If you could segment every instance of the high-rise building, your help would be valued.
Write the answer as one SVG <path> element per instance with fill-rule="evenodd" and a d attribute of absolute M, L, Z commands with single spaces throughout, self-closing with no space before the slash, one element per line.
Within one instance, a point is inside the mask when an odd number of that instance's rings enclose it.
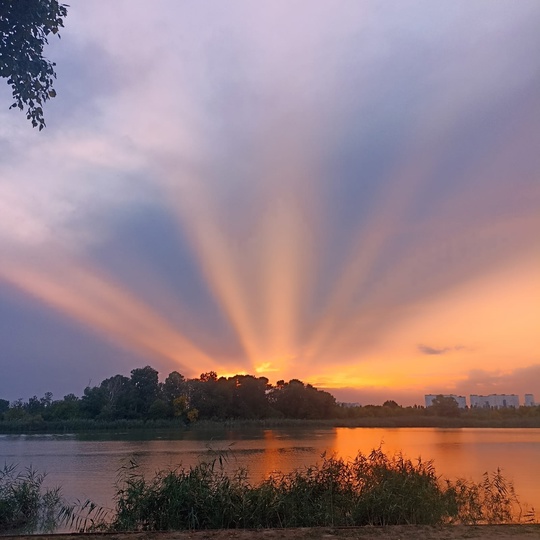
<path fill-rule="evenodd" d="M 535 403 L 533 394 L 525 394 L 524 406 L 535 406 Z"/>
<path fill-rule="evenodd" d="M 470 403 L 471 407 L 486 408 L 505 408 L 510 407 L 519 408 L 519 397 L 514 394 L 506 395 L 508 394 L 491 394 L 486 396 L 478 395 L 470 395 Z"/>

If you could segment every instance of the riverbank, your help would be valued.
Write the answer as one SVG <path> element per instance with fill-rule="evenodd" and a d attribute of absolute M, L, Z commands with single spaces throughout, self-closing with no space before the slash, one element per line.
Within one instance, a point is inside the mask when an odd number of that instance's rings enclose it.
<path fill-rule="evenodd" d="M 293 529 L 223 530 L 188 531 L 154 533 L 74 534 L 45 535 L 1 536 L 6 540 L 95 540 L 121 540 L 309 540 L 432 540 L 459 540 L 463 539 L 474 540 L 531 540 L 540 538 L 540 524 L 526 524 L 524 525 L 438 526 L 401 526 L 345 528 L 297 528 Z"/>

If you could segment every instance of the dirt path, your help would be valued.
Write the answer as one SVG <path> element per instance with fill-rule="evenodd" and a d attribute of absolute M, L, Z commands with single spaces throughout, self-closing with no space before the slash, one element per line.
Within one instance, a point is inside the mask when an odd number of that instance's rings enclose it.
<path fill-rule="evenodd" d="M 25 540 L 384 540 L 458 540 L 462 539 L 475 540 L 527 540 L 540 539 L 540 524 L 532 525 L 466 526 L 448 526 L 440 527 L 418 526 L 369 527 L 353 528 L 308 528 L 286 529 L 236 530 L 200 531 L 192 532 L 142 533 L 107 534 L 95 534 L 75 535 L 71 534 L 51 535 L 18 536 L 0 537 L 4 540 L 8 539 Z"/>

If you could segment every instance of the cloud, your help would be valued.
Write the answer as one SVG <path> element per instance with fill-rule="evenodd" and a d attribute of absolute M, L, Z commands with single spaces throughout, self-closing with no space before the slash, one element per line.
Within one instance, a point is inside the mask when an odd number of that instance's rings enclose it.
<path fill-rule="evenodd" d="M 97 1 L 72 5 L 62 41 L 54 40 L 54 59 L 58 62 L 59 94 L 47 107 L 49 128 L 39 135 L 28 128 L 22 115 L 0 110 L 0 256 L 35 250 L 30 269 L 15 264 L 6 279 L 53 305 L 57 293 L 63 309 L 105 334 L 128 335 L 144 347 L 134 321 L 126 326 L 108 321 L 109 310 L 128 321 L 133 311 L 162 342 L 165 356 L 182 333 L 209 356 L 222 356 L 224 370 L 234 366 L 318 373 L 328 364 L 347 366 L 352 374 L 365 364 L 388 371 L 406 356 L 412 373 L 425 359 L 409 358 L 414 345 L 422 355 L 439 356 L 459 351 L 460 347 L 428 345 L 463 342 L 473 346 L 493 330 L 482 316 L 465 333 L 453 323 L 476 309 L 463 284 L 476 283 L 502 266 L 537 253 L 540 155 L 537 150 L 540 103 L 535 52 L 539 46 L 539 3 L 523 0 L 517 10 L 483 1 L 459 10 L 453 2 L 411 2 L 396 9 L 351 2 L 336 9 L 323 2 L 273 2 L 260 6 L 238 0 L 225 9 L 217 3 L 190 4 L 164 0 L 162 9 L 140 0 Z M 501 316 L 493 340 L 508 339 L 507 354 L 518 349 L 519 362 L 525 362 L 521 344 L 530 332 L 503 325 Z M 507 302 L 509 285 L 524 275 L 523 263 L 481 298 Z M 63 286 L 42 255 L 49 249 L 66 261 L 74 283 Z M 486 366 L 490 355 L 474 360 L 463 351 L 452 356 L 453 364 L 436 374 L 458 376 L 457 362 Z M 425 317 L 406 339 L 395 338 L 408 320 Z M 428 321 L 454 310 L 443 331 Z M 80 284 L 91 282 L 91 291 L 78 291 Z M 444 295 L 452 298 L 445 305 L 435 303 Z"/>
<path fill-rule="evenodd" d="M 531 393 L 535 394 L 535 397 L 540 397 L 540 363 L 535 363 L 530 365 L 511 370 L 499 369 L 495 370 L 477 369 L 470 370 L 466 376 L 460 383 L 470 393 L 486 394 L 493 393 L 518 393 L 520 394 Z"/>
<path fill-rule="evenodd" d="M 432 347 L 424 344 L 420 344 L 416 347 L 422 354 L 429 355 L 442 355 L 452 351 L 457 351 L 462 350 L 466 347 L 461 346 L 445 347 L 440 348 Z"/>
<path fill-rule="evenodd" d="M 444 354 L 450 350 L 448 347 L 442 348 L 435 348 L 425 345 L 420 344 L 417 347 L 420 352 L 427 355 L 439 355 Z"/>

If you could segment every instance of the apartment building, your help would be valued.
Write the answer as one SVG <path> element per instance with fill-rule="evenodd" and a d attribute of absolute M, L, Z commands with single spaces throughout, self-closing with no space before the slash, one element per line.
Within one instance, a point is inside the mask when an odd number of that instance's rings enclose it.
<path fill-rule="evenodd" d="M 474 395 L 470 394 L 470 407 L 487 408 L 504 408 L 511 407 L 518 408 L 520 405 L 518 396 L 514 394 L 501 394 L 479 395 Z"/>

